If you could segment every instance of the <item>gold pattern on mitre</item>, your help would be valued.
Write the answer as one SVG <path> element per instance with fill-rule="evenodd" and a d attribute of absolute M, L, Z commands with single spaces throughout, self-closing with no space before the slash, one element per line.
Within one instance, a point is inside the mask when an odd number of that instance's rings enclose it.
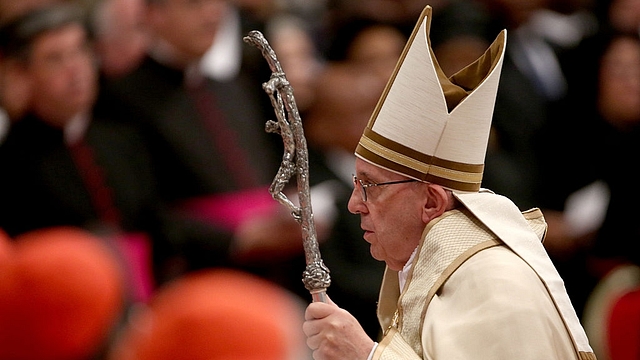
<path fill-rule="evenodd" d="M 483 55 L 471 64 L 448 78 L 441 69 L 431 47 L 429 36 L 432 14 L 431 6 L 427 6 L 423 11 L 363 134 L 356 149 L 356 156 L 364 160 L 391 171 L 419 180 L 439 184 L 454 191 L 467 192 L 476 192 L 480 189 L 488 140 L 506 43 L 506 30 L 502 31 Z"/>

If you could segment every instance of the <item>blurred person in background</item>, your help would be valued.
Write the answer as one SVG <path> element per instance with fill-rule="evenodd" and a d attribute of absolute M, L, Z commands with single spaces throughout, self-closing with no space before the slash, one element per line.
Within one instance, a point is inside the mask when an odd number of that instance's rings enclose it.
<path fill-rule="evenodd" d="M 596 2 L 596 13 L 602 27 L 608 27 L 616 31 L 624 33 L 635 34 L 640 33 L 640 1 L 636 0 L 600 0 Z"/>
<path fill-rule="evenodd" d="M 100 70 L 103 76 L 108 78 L 124 76 L 137 67 L 144 57 L 148 43 L 148 32 L 144 24 L 144 0 L 98 0 L 91 9 L 90 16 L 90 24 Z"/>
<path fill-rule="evenodd" d="M 319 52 L 313 30 L 308 24 L 303 21 L 302 17 L 296 14 L 284 13 L 272 17 L 265 27 L 265 36 L 276 53 L 283 69 L 293 89 L 298 109 L 303 119 L 308 108 L 314 103 L 315 97 L 314 93 L 318 77 L 324 65 L 324 60 Z"/>
<path fill-rule="evenodd" d="M 91 49 L 82 13 L 76 6 L 56 5 L 27 13 L 2 28 L 2 51 L 16 62 L 16 70 L 38 91 L 32 93 L 25 115 L 16 122 L 0 147 L 0 163 L 4 171 L 0 181 L 0 190 L 3 201 L 0 205 L 0 225 L 9 235 L 14 236 L 34 229 L 65 225 L 81 227 L 102 236 L 120 250 L 131 271 L 131 301 L 144 301 L 157 285 L 191 269 L 192 259 L 205 259 L 210 267 L 234 262 L 234 257 L 253 247 L 283 249 L 278 243 L 266 244 L 254 237 L 240 246 L 229 239 L 225 242 L 219 239 L 220 230 L 207 222 L 189 218 L 170 209 L 158 196 L 150 155 L 145 142 L 133 125 L 94 112 L 98 72 L 94 54 Z"/>
<path fill-rule="evenodd" d="M 548 196 L 540 199 L 549 210 L 555 210 L 558 220 L 553 235 L 547 247 L 565 270 L 568 288 L 572 291 L 576 303 L 584 305 L 598 282 L 618 266 L 626 264 L 640 264 L 640 260 L 635 249 L 640 233 L 632 210 L 637 197 L 627 191 L 631 185 L 627 164 L 634 163 L 638 148 L 638 125 L 640 121 L 640 44 L 637 35 L 605 31 L 588 41 L 589 55 L 582 58 L 581 64 L 586 73 L 597 74 L 591 77 L 584 77 L 570 87 L 570 96 L 566 106 L 558 110 L 558 117 L 545 131 L 543 178 L 548 180 L 542 183 Z"/>
<path fill-rule="evenodd" d="M 273 260 L 302 250 L 301 234 L 298 224 L 280 209 L 267 190 L 279 166 L 279 149 L 283 146 L 277 136 L 264 132 L 264 125 L 273 110 L 260 84 L 268 79 L 268 74 L 258 77 L 261 66 L 268 67 L 260 52 L 243 42 L 246 19 L 231 2 L 224 0 L 147 0 L 144 7 L 145 19 L 150 38 L 145 56 L 139 66 L 125 76 L 106 82 L 98 101 L 98 113 L 137 128 L 149 150 L 159 198 L 173 210 L 188 218 L 204 222 L 216 230 L 215 236 L 209 238 L 209 247 L 225 249 L 223 255 L 232 256 L 242 254 L 255 245 L 276 250 L 268 255 L 262 255 L 258 251 L 252 261 L 245 261 L 244 268 L 277 280 L 281 271 Z M 209 267 L 217 262 L 210 252 L 196 250 L 175 266 L 182 272 Z M 274 227 L 284 228 L 289 236 L 273 232 Z M 264 266 L 270 260 L 273 266 Z"/>
<path fill-rule="evenodd" d="M 241 32 L 235 23 L 239 19 L 231 4 L 224 0 L 207 0 L 196 2 L 180 0 L 148 0 L 145 5 L 146 21 L 150 29 L 151 42 L 142 64 L 125 77 L 112 82 L 107 87 L 106 94 L 111 102 L 104 110 L 119 113 L 123 121 L 138 125 L 151 150 L 162 196 L 169 202 L 178 203 L 193 198 L 257 188 L 269 184 L 278 164 L 276 154 L 264 131 L 263 113 L 258 96 L 267 96 L 260 93 L 259 81 L 253 82 L 241 71 L 243 45 Z M 240 149 L 235 158 L 226 158 L 224 145 L 235 146 L 231 151 Z M 219 134 L 226 134 L 226 140 L 219 138 Z M 225 123 L 215 122 L 223 118 Z M 247 167 L 237 169 L 233 165 Z M 238 145 L 227 143 L 237 141 Z"/>
<path fill-rule="evenodd" d="M 55 3 L 71 2 L 75 0 L 24 0 L 20 1 L 8 0 L 0 0 L 0 22 L 5 23 L 29 11 L 48 5 Z"/>
<path fill-rule="evenodd" d="M 19 77 L 17 72 L 13 70 L 15 63 L 2 54 L 0 54 L 0 143 L 2 142 L 12 122 L 23 115 L 28 100 L 29 90 L 25 80 Z M 33 9 L 62 0 L 26 0 L 22 1 L 4 0 L 0 0 L 0 24 L 3 24 L 20 15 Z"/>
<path fill-rule="evenodd" d="M 637 64 L 633 58 L 632 39 L 637 37 L 637 29 L 640 24 L 635 20 L 640 8 L 637 1 L 597 1 L 591 8 L 598 21 L 596 30 L 560 56 L 561 64 L 567 80 L 567 94 L 564 100 L 554 105 L 550 121 L 543 127 L 538 139 L 536 150 L 542 158 L 538 197 L 550 224 L 546 246 L 564 277 L 570 294 L 576 305 L 577 310 L 581 312 L 594 286 L 617 262 L 595 261 L 600 265 L 594 265 L 594 243 L 601 242 L 598 246 L 607 251 L 622 246 L 629 249 L 625 238 L 635 231 L 629 231 L 629 225 L 619 226 L 607 226 L 610 232 L 617 227 L 616 233 L 622 236 L 600 236 L 605 218 L 609 224 L 614 219 L 624 219 L 624 211 L 609 212 L 611 206 L 620 209 L 630 206 L 626 195 L 615 195 L 620 206 L 614 204 L 612 183 L 617 183 L 616 187 L 620 190 L 620 173 L 625 171 L 621 168 L 610 167 L 611 160 L 606 160 L 606 166 L 595 165 L 594 158 L 604 159 L 603 154 L 607 154 L 615 159 L 630 156 L 629 149 L 624 150 L 632 141 L 635 126 L 605 125 L 617 118 L 626 118 L 627 124 L 633 124 L 637 116 L 637 78 L 634 74 Z M 627 47 L 615 46 L 615 54 L 604 56 L 612 42 L 628 34 Z M 612 143 L 596 151 L 592 146 L 591 141 Z M 613 67 L 605 64 L 614 60 L 619 72 L 607 71 Z M 626 55 L 619 51 L 626 48 Z M 597 239 L 616 238 L 603 241 Z M 615 245 L 601 245 L 610 242 Z"/>
<path fill-rule="evenodd" d="M 483 53 L 490 42 L 490 29 L 489 25 L 492 19 L 481 2 L 474 0 L 440 0 L 429 3 L 433 10 L 434 24 L 438 28 L 433 32 L 431 40 L 434 52 L 438 57 L 446 74 L 451 75 L 474 60 Z M 350 1 L 332 0 L 328 4 L 319 41 L 320 49 L 325 53 L 331 46 L 331 40 L 340 36 L 338 29 L 347 28 L 352 21 L 368 20 L 386 24 L 395 27 L 408 37 L 413 29 L 414 20 L 419 14 L 424 6 L 424 1 L 409 0 L 395 1 L 382 0 L 370 1 Z"/>
<path fill-rule="evenodd" d="M 491 28 L 496 29 L 506 28 L 511 31 L 499 90 L 497 96 L 492 126 L 492 134 L 487 155 L 486 169 L 483 181 L 487 187 L 510 198 L 523 210 L 536 205 L 539 160 L 536 148 L 537 137 L 540 130 L 550 119 L 553 104 L 562 100 L 566 94 L 567 81 L 558 57 L 563 48 L 554 44 L 542 33 L 538 31 L 533 21 L 536 14 L 549 8 L 550 2 L 546 0 L 525 1 L 517 0 L 482 0 L 491 16 L 490 21 Z"/>
<path fill-rule="evenodd" d="M 146 229 L 144 213 L 154 205 L 152 188 L 153 178 L 145 177 L 144 149 L 133 131 L 123 126 L 116 126 L 92 117 L 92 108 L 97 92 L 97 72 L 80 8 L 66 4 L 46 6 L 26 13 L 2 27 L 2 51 L 15 65 L 14 69 L 35 91 L 31 92 L 25 113 L 12 127 L 0 149 L 0 162 L 6 172 L 0 181 L 3 201 L 0 210 L 0 224 L 12 237 L 35 229 L 64 225 L 77 226 L 103 234 L 109 234 Z"/>

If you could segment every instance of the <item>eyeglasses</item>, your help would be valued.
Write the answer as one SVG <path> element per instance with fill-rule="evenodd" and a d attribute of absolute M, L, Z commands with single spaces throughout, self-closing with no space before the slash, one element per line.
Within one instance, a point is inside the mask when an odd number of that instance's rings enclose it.
<path fill-rule="evenodd" d="M 366 188 L 378 186 L 407 183 L 412 182 L 416 182 L 419 180 L 411 179 L 403 180 L 386 182 L 380 183 L 364 183 L 363 180 L 359 179 L 354 175 L 352 175 L 354 185 L 355 189 L 359 187 L 363 202 L 367 202 L 367 195 Z"/>

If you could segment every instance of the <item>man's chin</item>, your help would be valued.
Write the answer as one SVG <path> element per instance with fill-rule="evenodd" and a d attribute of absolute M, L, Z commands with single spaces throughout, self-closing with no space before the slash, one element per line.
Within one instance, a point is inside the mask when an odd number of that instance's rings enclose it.
<path fill-rule="evenodd" d="M 384 258 L 376 253 L 372 246 L 370 248 L 370 253 L 372 257 L 376 260 L 380 261 L 384 261 Z"/>

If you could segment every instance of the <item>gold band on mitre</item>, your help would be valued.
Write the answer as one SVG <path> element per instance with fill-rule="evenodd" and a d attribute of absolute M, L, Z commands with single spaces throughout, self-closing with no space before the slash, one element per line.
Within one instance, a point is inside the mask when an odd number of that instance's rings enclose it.
<path fill-rule="evenodd" d="M 421 181 L 436 183 L 448 188 L 468 192 L 474 192 L 480 189 L 483 172 L 484 164 L 473 165 L 449 161 L 420 153 L 377 134 L 370 129 L 366 129 L 356 149 L 358 156 L 391 171 L 403 174 Z"/>
<path fill-rule="evenodd" d="M 454 191 L 477 192 L 480 188 L 484 166 L 484 162 L 506 42 L 506 31 L 502 31 L 493 43 L 481 57 L 448 79 L 439 66 L 431 48 L 429 37 L 432 9 L 428 5 L 423 11 L 415 28 L 360 140 L 355 152 L 358 157 L 373 164 L 418 180 L 439 184 Z"/>

